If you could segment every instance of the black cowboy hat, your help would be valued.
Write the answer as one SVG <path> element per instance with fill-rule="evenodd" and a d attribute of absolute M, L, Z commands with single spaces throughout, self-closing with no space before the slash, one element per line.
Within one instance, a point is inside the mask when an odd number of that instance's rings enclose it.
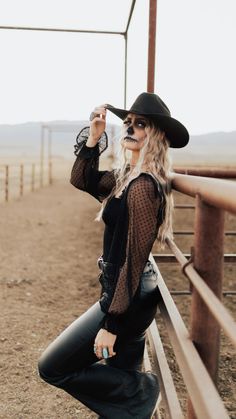
<path fill-rule="evenodd" d="M 176 148 L 180 148 L 186 146 L 189 140 L 189 134 L 186 128 L 177 120 L 171 117 L 171 114 L 168 108 L 162 100 L 157 94 L 144 92 L 139 95 L 129 110 L 120 109 L 108 104 L 106 106 L 107 109 L 123 120 L 124 120 L 129 113 L 138 114 L 146 117 L 154 122 L 159 128 L 165 132 L 166 136 L 170 143 L 170 147 Z"/>

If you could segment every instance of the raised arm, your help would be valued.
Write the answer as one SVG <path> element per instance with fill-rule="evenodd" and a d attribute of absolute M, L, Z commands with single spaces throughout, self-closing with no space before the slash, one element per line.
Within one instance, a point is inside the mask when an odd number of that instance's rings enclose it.
<path fill-rule="evenodd" d="M 77 158 L 72 168 L 71 177 L 70 181 L 72 185 L 79 189 L 87 192 L 93 196 L 101 202 L 107 196 L 108 196 L 115 184 L 114 171 L 99 171 L 99 155 L 105 150 L 107 146 L 100 148 L 101 138 L 103 135 L 104 137 L 106 109 L 102 106 L 94 109 L 94 114 L 95 116 L 91 122 L 90 127 L 88 130 L 87 138 L 83 136 L 80 146 L 79 152 L 75 153 Z"/>
<path fill-rule="evenodd" d="M 76 159 L 72 168 L 70 181 L 72 185 L 79 189 L 87 192 L 101 202 L 107 196 L 108 196 L 115 184 L 115 179 L 113 171 L 99 171 L 99 148 L 98 144 L 92 148 L 87 146 L 85 141 Z"/>

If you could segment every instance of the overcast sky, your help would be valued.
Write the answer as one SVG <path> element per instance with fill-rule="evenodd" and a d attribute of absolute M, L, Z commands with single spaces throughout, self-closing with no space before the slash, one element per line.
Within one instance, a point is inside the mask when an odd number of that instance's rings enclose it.
<path fill-rule="evenodd" d="M 93 107 L 102 103 L 109 103 L 118 107 L 123 107 L 124 81 L 124 40 L 122 36 L 112 35 L 91 35 L 67 33 L 4 30 L 0 30 L 1 65 L 0 70 L 0 123 L 18 123 L 30 121 L 67 120 L 87 119 Z M 155 90 L 170 108 L 172 115 L 184 123 L 192 134 L 197 134 L 216 131 L 229 131 L 236 130 L 235 106 L 236 88 L 235 78 L 236 70 L 235 50 L 236 46 L 236 0 L 158 0 L 156 71 L 156 83 Z M 0 0 L 0 25 L 39 26 L 48 27 L 109 30 L 125 30 L 131 0 Z M 129 108 L 138 94 L 146 90 L 148 23 L 148 0 L 137 0 L 129 33 L 128 54 L 128 90 L 127 105 Z M 120 123 L 118 119 L 110 114 L 107 121 Z"/>

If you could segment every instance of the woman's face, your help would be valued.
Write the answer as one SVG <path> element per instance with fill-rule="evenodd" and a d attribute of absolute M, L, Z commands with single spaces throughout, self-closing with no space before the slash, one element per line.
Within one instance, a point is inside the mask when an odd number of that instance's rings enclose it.
<path fill-rule="evenodd" d="M 146 129 L 149 125 L 149 121 L 144 117 L 142 115 L 130 114 L 132 113 L 128 114 L 123 123 L 124 130 L 123 131 L 123 137 L 121 141 L 122 146 L 127 149 L 134 151 L 136 151 L 140 150 L 143 146 L 145 142 L 145 139 L 147 135 Z"/>

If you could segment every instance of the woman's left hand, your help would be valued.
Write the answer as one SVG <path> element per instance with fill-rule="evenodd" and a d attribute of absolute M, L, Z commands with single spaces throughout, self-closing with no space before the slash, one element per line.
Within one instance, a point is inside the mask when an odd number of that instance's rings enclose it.
<path fill-rule="evenodd" d="M 95 351 L 96 356 L 100 359 L 105 358 L 103 353 L 103 349 L 106 349 L 108 353 L 108 357 L 113 357 L 111 356 L 117 355 L 116 354 L 113 349 L 117 336 L 111 333 L 104 329 L 100 329 L 95 339 L 94 344 L 96 348 L 96 353 Z"/>

